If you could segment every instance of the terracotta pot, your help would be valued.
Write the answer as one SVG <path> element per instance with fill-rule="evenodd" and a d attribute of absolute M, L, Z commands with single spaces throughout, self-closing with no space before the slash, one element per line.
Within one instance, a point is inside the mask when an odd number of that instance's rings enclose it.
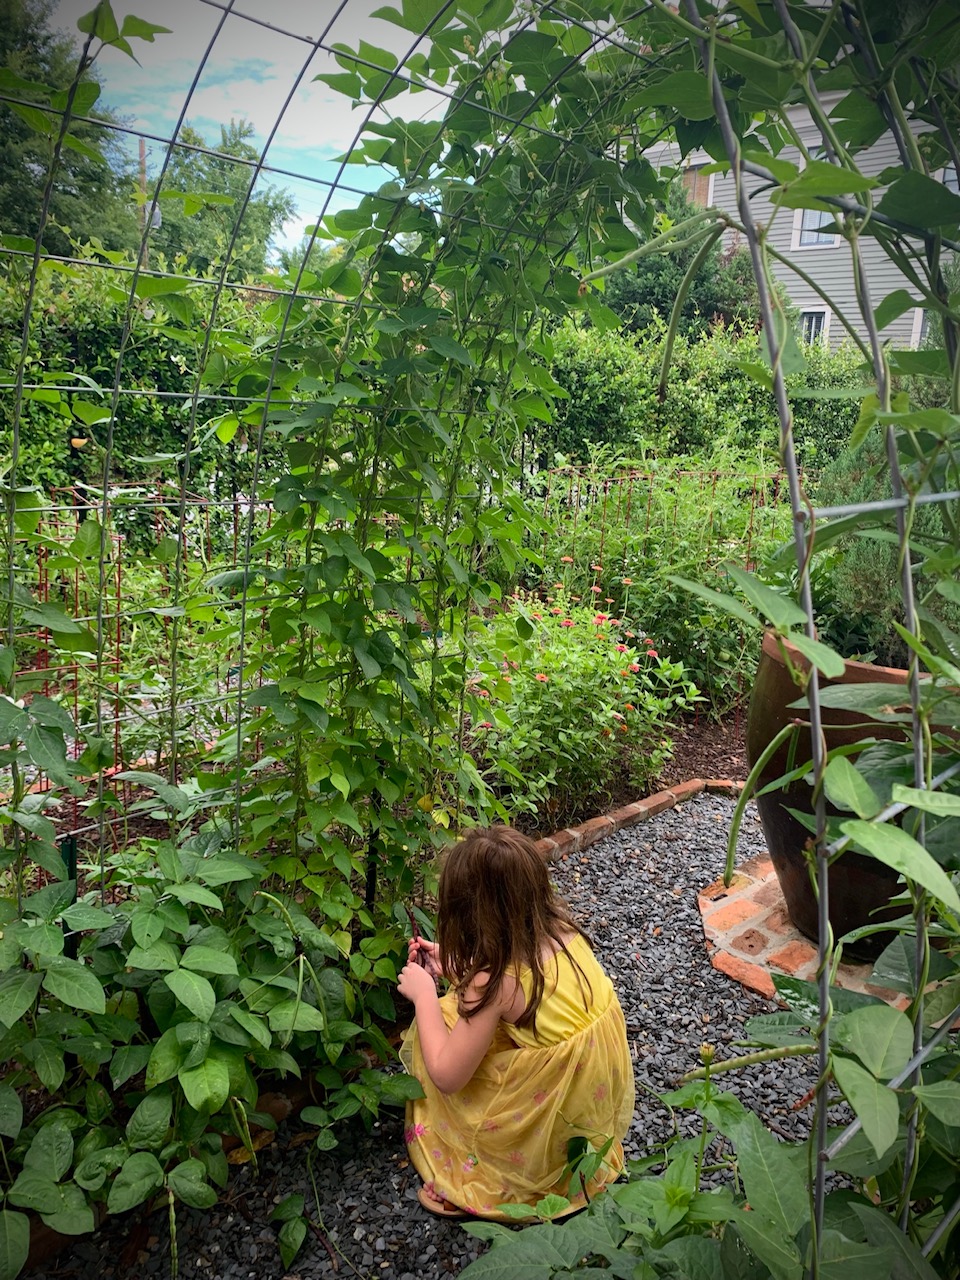
<path fill-rule="evenodd" d="M 801 780 L 756 799 L 765 837 L 791 921 L 815 942 L 818 935 L 817 903 L 803 850 L 811 835 L 787 810 L 812 813 L 811 789 Z M 898 889 L 898 874 L 879 861 L 848 851 L 829 870 L 829 918 L 836 939 L 853 929 L 900 914 L 886 905 Z M 765 635 L 749 708 L 746 735 L 747 756 L 751 767 L 782 727 L 805 712 L 788 706 L 801 695 L 782 659 L 778 641 L 772 632 Z M 873 721 L 864 713 L 823 707 L 823 728 L 828 750 L 869 737 L 904 740 L 900 726 Z M 907 684 L 907 670 L 849 661 L 842 676 L 833 680 L 820 677 L 820 688 L 838 684 L 867 683 Z M 784 745 L 768 762 L 757 784 L 759 789 L 787 773 L 788 745 Z M 892 935 L 886 934 L 863 940 L 856 949 L 863 955 L 877 955 Z M 812 757 L 809 734 L 801 729 L 794 756 L 797 766 Z M 785 644 L 793 665 L 807 671 L 811 664 L 791 645 Z M 838 813 L 828 805 L 828 813 Z"/>

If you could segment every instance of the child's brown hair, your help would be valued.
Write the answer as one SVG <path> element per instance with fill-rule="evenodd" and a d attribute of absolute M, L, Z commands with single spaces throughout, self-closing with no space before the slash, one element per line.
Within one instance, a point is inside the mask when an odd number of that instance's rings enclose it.
<path fill-rule="evenodd" d="M 460 995 L 460 1016 L 470 1017 L 496 999 L 506 972 L 528 967 L 532 976 L 532 989 L 527 1005 L 515 1024 L 536 1031 L 536 1014 L 544 992 L 543 954 L 551 942 L 563 950 L 565 934 L 584 934 L 552 887 L 545 862 L 531 839 L 504 825 L 472 830 L 447 853 L 440 876 L 438 923 L 439 957 L 443 972 L 453 978 L 462 993 L 479 972 L 489 977 L 479 999 L 466 1008 Z M 571 956 L 582 989 L 587 979 Z"/>

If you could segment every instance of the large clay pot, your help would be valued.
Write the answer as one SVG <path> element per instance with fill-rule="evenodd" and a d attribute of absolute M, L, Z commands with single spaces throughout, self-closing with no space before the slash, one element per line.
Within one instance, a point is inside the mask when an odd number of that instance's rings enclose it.
<path fill-rule="evenodd" d="M 802 812 L 812 812 L 811 789 L 801 780 L 756 799 L 765 837 L 791 920 L 802 932 L 815 941 L 818 935 L 817 903 L 803 850 L 811 835 L 787 810 L 792 808 Z M 899 886 L 897 873 L 878 861 L 847 851 L 829 870 L 829 918 L 836 939 L 855 928 L 900 914 L 886 907 Z M 746 748 L 751 767 L 783 726 L 804 712 L 788 708 L 801 694 L 783 661 L 775 634 L 766 633 L 748 714 Z M 867 738 L 903 739 L 900 727 L 869 721 L 865 713 L 826 708 L 821 711 L 827 750 Z M 906 684 L 907 670 L 849 661 L 841 678 L 820 680 L 820 688 L 836 684 L 865 683 Z M 786 744 L 767 763 L 758 782 L 758 789 L 788 772 Z M 809 732 L 801 729 L 793 763 L 800 764 L 812 757 Z M 791 663 L 805 671 L 810 663 L 792 645 L 786 644 Z M 862 954 L 876 954 L 888 936 L 859 944 Z"/>

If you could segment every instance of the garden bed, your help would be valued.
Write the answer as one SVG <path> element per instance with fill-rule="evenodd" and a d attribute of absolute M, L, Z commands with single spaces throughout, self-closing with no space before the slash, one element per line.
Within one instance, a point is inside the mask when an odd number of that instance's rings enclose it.
<path fill-rule="evenodd" d="M 625 1012 L 639 1091 L 635 1122 L 625 1145 L 632 1158 L 647 1154 L 671 1134 L 670 1113 L 653 1095 L 674 1087 L 683 1073 L 697 1066 L 701 1042 L 715 1044 L 718 1058 L 730 1056 L 748 1018 L 776 1007 L 713 969 L 705 951 L 696 890 L 721 873 L 733 800 L 705 793 L 638 826 L 628 828 L 555 865 L 557 882 L 594 942 L 617 987 Z M 430 1217 L 416 1204 L 417 1176 L 405 1157 L 400 1114 L 391 1111 L 368 1135 L 361 1126 L 342 1128 L 338 1149 L 312 1157 L 319 1210 L 309 1170 L 309 1145 L 298 1143 L 298 1125 L 283 1124 L 274 1141 L 260 1152 L 260 1177 L 247 1166 L 236 1170 L 220 1203 L 207 1213 L 181 1208 L 177 1214 L 181 1280 L 276 1280 L 287 1274 L 307 1280 L 343 1274 L 380 1275 L 386 1280 L 451 1280 L 484 1247 L 455 1224 Z M 96 1236 L 76 1241 L 54 1267 L 32 1273 L 32 1280 L 94 1280 L 167 1274 L 170 1248 L 166 1213 L 114 1219 Z M 749 1068 L 726 1077 L 724 1084 L 762 1117 L 767 1127 L 784 1137 L 803 1137 L 809 1111 L 794 1109 L 815 1081 L 813 1060 L 794 1059 Z M 270 1213 L 290 1194 L 303 1194 L 313 1222 L 300 1255 L 287 1271 L 281 1264 Z M 740 834 L 739 859 L 754 857 L 763 849 L 762 833 L 752 805 Z M 681 1130 L 692 1133 L 699 1123 L 693 1114 L 681 1115 Z"/>

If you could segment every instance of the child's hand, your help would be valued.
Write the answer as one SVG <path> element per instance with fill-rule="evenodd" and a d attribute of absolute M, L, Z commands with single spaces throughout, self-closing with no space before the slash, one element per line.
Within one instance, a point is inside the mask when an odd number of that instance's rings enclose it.
<path fill-rule="evenodd" d="M 408 947 L 408 963 L 415 964 L 421 964 L 435 980 L 443 976 L 439 961 L 439 948 L 436 944 L 418 936 L 409 940 Z"/>
<path fill-rule="evenodd" d="M 416 1005 L 419 1000 L 428 994 L 436 998 L 436 985 L 434 977 L 429 973 L 427 969 L 418 965 L 415 961 L 411 961 L 401 970 L 398 980 L 398 991 L 409 1000 Z"/>

